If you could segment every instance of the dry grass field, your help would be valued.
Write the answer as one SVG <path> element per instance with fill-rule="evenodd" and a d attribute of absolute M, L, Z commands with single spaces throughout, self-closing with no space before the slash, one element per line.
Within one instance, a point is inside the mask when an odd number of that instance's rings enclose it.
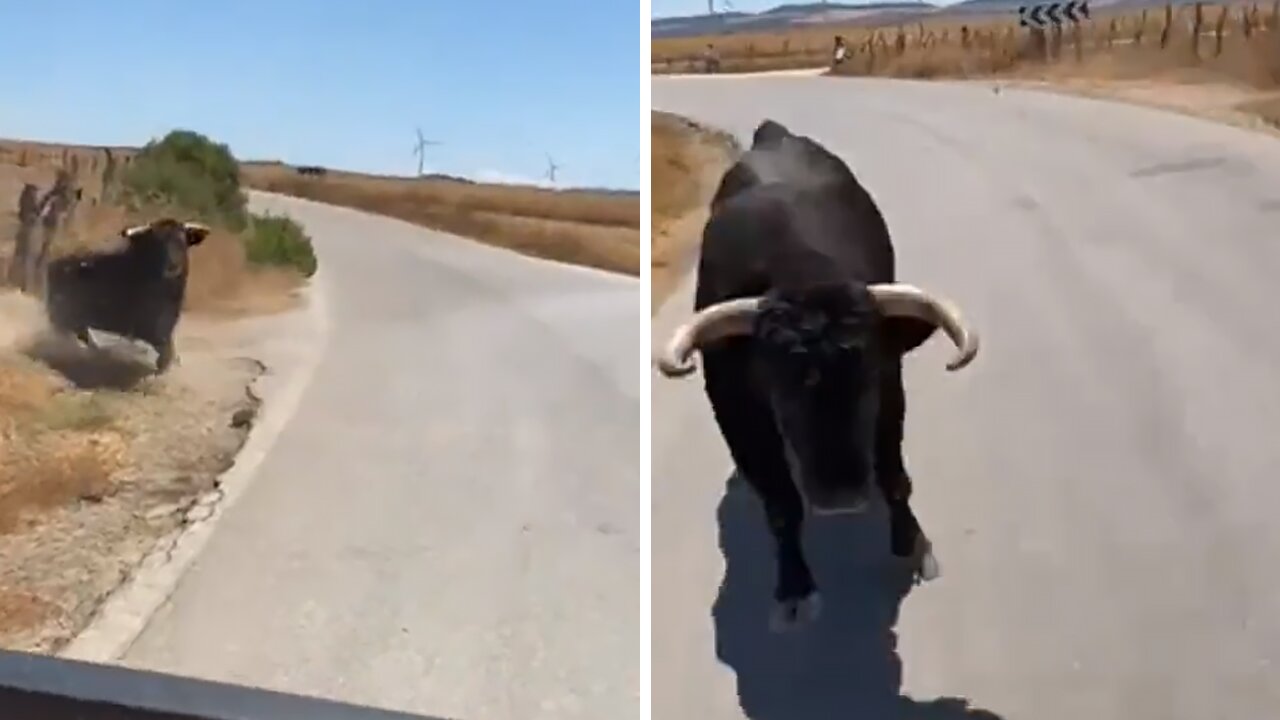
<path fill-rule="evenodd" d="M 1280 2 L 1264 3 L 1210 4 L 1156 7 L 1138 13 L 1094 13 L 1093 17 L 1073 26 L 1037 33 L 1018 27 L 1016 15 L 959 22 L 953 18 L 888 27 L 826 27 L 785 33 L 654 40 L 652 72 L 685 72 L 702 67 L 695 58 L 710 41 L 716 46 L 723 73 L 828 66 L 834 34 L 843 34 L 851 50 L 850 59 L 833 70 L 832 74 L 923 79 L 940 78 L 988 78 L 1115 81 L 1154 80 L 1187 84 L 1210 83 L 1237 85 L 1264 92 L 1280 87 Z"/>
<path fill-rule="evenodd" d="M 670 294 L 688 268 L 701 237 L 702 227 L 706 220 L 708 203 L 715 191 L 721 175 L 736 154 L 735 142 L 726 135 L 704 129 L 678 116 L 661 112 L 653 112 L 651 129 L 652 197 L 651 311 L 655 311 Z"/>
<path fill-rule="evenodd" d="M 382 214 L 534 256 L 638 276 L 640 265 L 640 202 L 639 195 L 476 183 L 438 178 L 394 178 L 330 171 L 321 177 L 299 175 L 293 168 L 279 164 L 251 163 L 243 167 L 244 180 L 250 187 Z"/>

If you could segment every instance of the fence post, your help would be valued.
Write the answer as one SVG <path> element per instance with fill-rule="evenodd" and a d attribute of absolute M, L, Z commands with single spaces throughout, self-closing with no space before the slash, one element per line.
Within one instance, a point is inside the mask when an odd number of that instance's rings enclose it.
<path fill-rule="evenodd" d="M 102 196 L 103 202 L 111 202 L 115 195 L 115 177 L 117 169 L 116 160 L 110 148 L 104 148 L 105 160 L 102 178 Z"/>
<path fill-rule="evenodd" d="M 1161 32 L 1160 39 L 1160 49 L 1163 50 L 1167 48 L 1173 22 L 1172 5 L 1168 4 L 1165 6 L 1164 21 L 1164 25 Z"/>
<path fill-rule="evenodd" d="M 25 183 L 21 192 L 18 203 L 18 212 L 19 224 L 15 238 L 15 248 L 7 273 L 7 283 L 23 292 L 27 290 L 31 252 L 31 242 L 39 215 L 38 187 L 30 183 Z"/>
<path fill-rule="evenodd" d="M 1191 46 L 1192 55 L 1197 58 L 1199 57 L 1199 46 L 1203 23 L 1203 7 L 1201 2 L 1196 2 L 1194 6 L 1194 12 L 1191 33 L 1192 37 Z"/>
<path fill-rule="evenodd" d="M 1046 63 L 1050 60 L 1047 34 L 1043 28 L 1032 27 L 1029 31 L 1029 36 L 1033 51 Z"/>

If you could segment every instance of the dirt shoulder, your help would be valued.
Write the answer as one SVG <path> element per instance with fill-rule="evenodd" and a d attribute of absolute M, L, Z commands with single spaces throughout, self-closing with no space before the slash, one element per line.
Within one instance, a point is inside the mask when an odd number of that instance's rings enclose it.
<path fill-rule="evenodd" d="M 0 555 L 0 647 L 54 653 L 88 624 L 97 608 L 164 539 L 172 537 L 185 524 L 188 511 L 217 488 L 217 476 L 229 467 L 251 428 L 260 403 L 249 387 L 265 368 L 256 361 L 223 353 L 205 339 L 199 324 L 187 323 L 178 333 L 181 363 L 159 379 L 146 375 L 147 365 L 131 346 L 121 345 L 99 354 L 40 334 L 39 310 L 30 299 L 8 292 L 0 295 L 0 330 L 10 342 L 0 352 Z"/>
<path fill-rule="evenodd" d="M 738 153 L 736 141 L 726 133 L 704 127 L 677 115 L 655 111 L 652 115 L 651 140 L 652 166 L 652 198 L 651 313 L 656 311 L 675 288 L 695 257 L 708 212 L 708 206 L 721 177 Z"/>
<path fill-rule="evenodd" d="M 46 190 L 59 170 L 74 170 L 81 199 L 55 231 L 50 258 L 77 248 L 118 245 L 120 230 L 140 219 L 103 198 L 100 151 L 51 150 L 0 141 L 0 648 L 55 653 L 91 621 L 103 600 L 130 577 L 143 559 L 177 537 L 195 506 L 218 498 L 218 476 L 230 467 L 257 417 L 260 401 L 252 388 L 266 368 L 254 358 L 257 338 L 248 334 L 245 321 L 291 317 L 280 313 L 298 307 L 303 281 L 295 273 L 249 266 L 241 239 L 218 229 L 191 252 L 187 302 L 176 334 L 177 362 L 164 376 L 152 376 L 154 350 L 95 332 L 104 349 L 97 353 L 48 332 L 37 296 L 4 287 L 19 227 L 18 198 L 26 184 Z"/>

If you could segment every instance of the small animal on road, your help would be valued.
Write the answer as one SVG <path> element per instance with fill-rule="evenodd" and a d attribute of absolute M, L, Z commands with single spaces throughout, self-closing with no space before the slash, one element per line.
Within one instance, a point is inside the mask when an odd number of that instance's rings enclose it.
<path fill-rule="evenodd" d="M 157 351 L 156 374 L 164 374 L 175 358 L 173 333 L 182 309 L 189 272 L 188 249 L 203 242 L 211 230 L 205 225 L 165 218 L 146 225 L 127 228 L 120 233 L 127 243 L 124 250 L 116 252 L 83 252 L 62 257 L 49 263 L 47 271 L 45 306 L 50 325 L 57 331 L 73 335 L 88 347 L 96 347 L 87 329 L 94 328 L 147 343 Z"/>
<path fill-rule="evenodd" d="M 905 402 L 901 360 L 941 328 L 958 349 L 947 368 L 954 371 L 969 365 L 979 349 L 978 336 L 951 301 L 896 279 L 895 252 L 885 220 L 876 203 L 844 161 L 813 140 L 768 119 L 757 127 L 750 147 L 722 177 L 703 232 L 693 316 L 675 330 L 656 362 L 668 378 L 693 373 L 692 353 L 701 353 L 705 391 L 738 473 L 761 498 L 777 551 L 776 604 L 770 626 L 781 631 L 809 622 L 818 615 L 820 596 L 800 543 L 804 514 L 856 514 L 866 509 L 874 485 L 888 505 L 891 553 L 910 562 L 916 579 L 932 580 L 939 572 L 930 544 L 909 504 L 912 486 L 903 455 Z"/>

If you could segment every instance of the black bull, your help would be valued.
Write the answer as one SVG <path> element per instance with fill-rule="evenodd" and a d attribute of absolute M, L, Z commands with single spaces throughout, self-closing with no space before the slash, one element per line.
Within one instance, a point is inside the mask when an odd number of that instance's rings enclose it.
<path fill-rule="evenodd" d="M 149 343 L 157 352 L 156 371 L 163 374 L 174 358 L 173 333 L 182 309 L 189 271 L 188 249 L 203 242 L 209 231 L 206 226 L 163 219 L 150 224 L 121 231 L 128 245 L 120 252 L 101 253 L 87 252 L 66 256 L 49 263 L 46 284 L 46 310 L 50 323 L 56 330 L 73 334 L 88 346 L 94 346 L 87 329 L 93 328 Z"/>
<path fill-rule="evenodd" d="M 723 175 L 703 234 L 693 317 L 675 331 L 657 364 L 670 377 L 692 373 L 691 355 L 701 351 L 706 395 L 739 474 L 762 499 L 778 558 L 775 623 L 784 626 L 811 618 L 818 610 L 817 588 L 801 549 L 801 528 L 806 508 L 819 513 L 855 513 L 865 508 L 872 488 L 877 485 L 889 509 L 891 550 L 896 556 L 913 560 L 915 573 L 928 580 L 938 573 L 931 547 L 909 504 L 912 487 L 902 450 L 905 403 L 901 359 L 941 328 L 958 348 L 947 369 L 956 370 L 971 362 L 979 343 L 952 304 L 919 288 L 896 281 L 895 256 L 887 225 L 874 201 L 842 160 L 809 138 L 797 135 L 774 121 L 764 121 L 755 132 L 750 149 Z"/>

